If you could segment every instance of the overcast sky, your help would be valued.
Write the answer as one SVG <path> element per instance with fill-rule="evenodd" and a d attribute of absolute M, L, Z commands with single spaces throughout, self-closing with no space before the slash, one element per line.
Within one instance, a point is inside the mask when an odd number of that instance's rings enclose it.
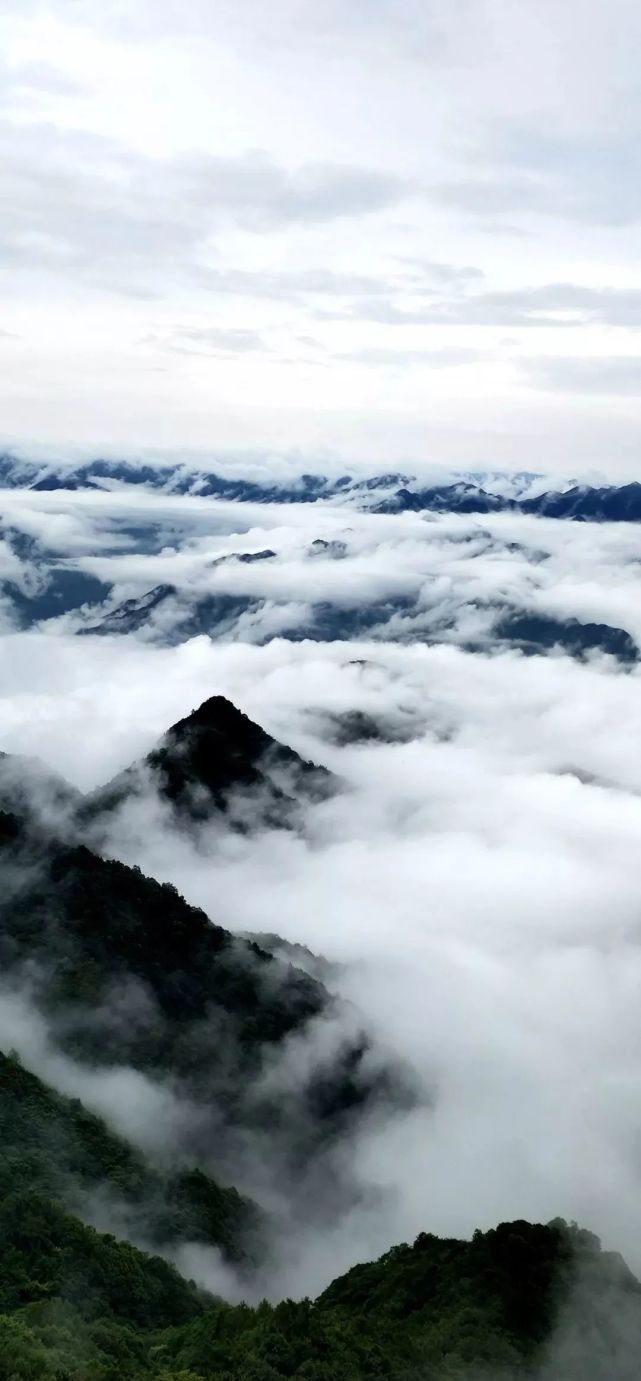
<path fill-rule="evenodd" d="M 1 430 L 8 442 L 87 446 L 299 449 L 304 458 L 343 457 L 348 465 L 430 464 L 555 470 L 565 475 L 636 476 L 641 434 L 640 87 L 641 8 L 625 0 L 344 0 L 0 0 L 0 116 L 2 295 L 0 322 Z"/>

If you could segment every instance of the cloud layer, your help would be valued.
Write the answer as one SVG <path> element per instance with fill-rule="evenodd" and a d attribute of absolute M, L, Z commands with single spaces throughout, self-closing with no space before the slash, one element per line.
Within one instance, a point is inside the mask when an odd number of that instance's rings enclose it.
<path fill-rule="evenodd" d="M 576 1217 L 639 1266 L 639 1102 L 641 1063 L 637 1033 L 641 974 L 637 864 L 641 809 L 639 673 L 599 654 L 582 662 L 560 653 L 531 656 L 482 644 L 472 653 L 457 640 L 366 638 L 325 642 L 197 637 L 171 647 L 134 635 L 111 639 L 75 636 L 63 621 L 43 631 L 3 635 L 0 743 L 6 751 L 35 753 L 87 790 L 146 752 L 165 728 L 213 693 L 224 693 L 276 737 L 331 768 L 346 785 L 336 797 L 310 809 L 301 835 L 266 830 L 242 836 L 214 823 L 191 841 L 143 800 L 112 833 L 113 852 L 174 884 L 221 923 L 238 931 L 274 931 L 327 957 L 338 969 L 337 982 L 384 1044 L 418 1070 L 426 1105 L 394 1121 L 365 1127 L 351 1150 L 363 1202 L 325 1236 L 293 1238 L 279 1286 L 314 1291 L 344 1267 L 422 1229 L 462 1235 L 508 1217 Z M 445 603 L 468 630 L 482 607 L 495 602 L 613 623 L 638 637 L 639 531 L 498 515 L 486 519 L 390 517 L 300 506 L 259 508 L 127 494 L 14 495 L 4 513 L 62 556 L 116 577 L 121 591 L 148 588 L 150 578 L 182 571 L 183 589 L 209 577 L 229 590 L 251 590 L 265 601 L 326 598 L 364 604 L 408 589 Z M 131 553 L 115 518 L 133 526 L 145 519 L 172 531 L 171 543 L 148 554 Z M 277 555 L 262 561 L 211 563 L 227 553 L 269 548 Z M 346 543 L 346 555 L 308 556 L 317 537 Z"/>

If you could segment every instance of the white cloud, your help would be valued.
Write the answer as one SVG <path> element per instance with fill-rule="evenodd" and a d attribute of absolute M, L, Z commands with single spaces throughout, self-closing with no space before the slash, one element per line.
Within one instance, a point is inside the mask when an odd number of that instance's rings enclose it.
<path fill-rule="evenodd" d="M 525 359 L 520 362 L 527 381 L 534 387 L 546 391 L 568 393 L 576 396 L 597 394 L 639 398 L 641 394 L 641 354 L 570 357 L 566 356 Z"/>
<path fill-rule="evenodd" d="M 141 596 L 160 584 L 172 585 L 185 603 L 208 594 L 268 601 L 273 633 L 301 622 L 305 608 L 322 600 L 344 609 L 373 607 L 385 600 L 409 598 L 414 607 L 399 612 L 396 636 L 412 633 L 411 620 L 424 615 L 424 632 L 466 619 L 466 625 L 485 609 L 497 613 L 507 605 L 560 618 L 610 624 L 641 640 L 637 584 L 641 539 L 637 526 L 568 524 L 511 514 L 477 516 L 404 514 L 400 517 L 364 513 L 338 504 L 243 504 L 130 490 L 108 493 L 7 491 L 4 497 L 4 520 L 38 539 L 49 551 L 115 587 L 112 604 Z M 310 559 L 311 544 L 318 538 L 344 543 L 344 559 Z M 142 526 L 154 537 L 149 551 L 127 536 L 127 529 Z M 223 557 L 272 550 L 275 558 L 246 564 Z"/>
<path fill-rule="evenodd" d="M 461 1234 L 511 1216 L 575 1217 L 598 1231 L 639 1269 L 638 1107 L 641 1076 L 636 1035 L 641 978 L 637 873 L 641 802 L 639 674 L 604 658 L 583 664 L 563 656 L 469 655 L 455 646 L 374 642 L 292 644 L 280 636 L 265 646 L 196 639 L 168 649 L 134 639 L 79 639 L 61 631 L 3 637 L 0 649 L 0 748 L 37 755 L 85 789 L 94 786 L 146 752 L 168 726 L 215 692 L 226 694 L 274 735 L 339 773 L 346 789 L 308 813 L 305 834 L 233 835 L 215 826 L 194 845 L 142 802 L 113 836 L 116 851 L 179 888 L 220 922 L 238 930 L 276 930 L 344 965 L 338 982 L 383 1043 L 417 1067 L 434 1106 L 364 1129 L 350 1151 L 364 1184 L 386 1190 L 323 1235 L 293 1234 L 277 1288 L 315 1291 L 340 1269 L 422 1229 Z M 465 623 L 486 602 L 513 603 L 566 617 L 612 621 L 641 637 L 638 609 L 639 528 L 560 523 L 516 516 L 387 518 L 334 508 L 236 506 L 124 492 L 109 494 L 14 494 L 5 513 L 84 563 L 118 517 L 135 527 L 143 515 L 173 531 L 172 550 L 145 559 L 120 551 L 95 557 L 103 574 L 112 564 L 123 586 L 142 589 L 153 570 L 192 590 L 205 578 L 279 602 L 324 597 L 364 600 L 404 587 L 440 600 Z M 384 741 L 340 746 L 332 727 L 355 711 L 384 726 Z M 311 560 L 304 552 L 316 536 L 345 540 L 348 553 L 340 560 Z M 275 549 L 270 562 L 209 564 L 224 551 Z M 120 1092 L 101 1083 L 105 1104 Z"/>
<path fill-rule="evenodd" d="M 389 1188 L 388 1206 L 350 1218 L 327 1239 L 304 1243 L 305 1259 L 291 1264 L 292 1275 L 312 1290 L 358 1255 L 423 1229 L 464 1233 L 510 1215 L 548 1218 L 559 1211 L 587 1222 L 638 1265 L 637 1170 L 634 1152 L 640 1075 L 635 1040 L 640 977 L 636 870 L 641 778 L 634 746 L 640 733 L 637 678 L 551 659 L 471 658 L 453 649 L 271 644 L 269 648 L 213 647 L 200 640 L 167 654 L 125 646 L 116 661 L 99 647 L 64 647 L 65 675 L 57 686 L 63 643 L 55 639 L 45 698 L 13 692 L 14 738 L 27 733 L 55 758 L 80 737 L 96 776 L 145 750 L 158 730 L 209 692 L 225 691 L 276 734 L 329 763 L 350 782 L 350 793 L 314 812 L 307 840 L 269 834 L 249 840 L 214 831 L 206 848 L 161 830 L 141 841 L 131 815 L 121 852 L 174 883 L 221 922 L 240 929 L 277 929 L 348 965 L 340 983 L 384 1041 L 413 1061 L 437 1096 L 435 1108 L 368 1131 L 354 1147 L 363 1180 Z M 392 719 L 413 709 L 417 738 L 408 744 L 337 749 L 322 741 L 322 715 L 356 707 Z M 41 685 L 37 644 L 24 643 L 31 681 Z"/>

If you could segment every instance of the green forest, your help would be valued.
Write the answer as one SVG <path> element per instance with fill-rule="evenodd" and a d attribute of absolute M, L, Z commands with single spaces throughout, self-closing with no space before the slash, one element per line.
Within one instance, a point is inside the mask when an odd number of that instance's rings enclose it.
<path fill-rule="evenodd" d="M 641 1356 L 641 1287 L 618 1256 L 604 1252 L 592 1234 L 558 1220 L 546 1226 L 514 1221 L 461 1242 L 422 1233 L 413 1244 L 395 1246 L 376 1262 L 355 1266 L 315 1300 L 231 1306 L 202 1292 L 163 1259 L 88 1225 L 93 1192 L 110 1188 L 114 1204 L 127 1204 L 140 1232 L 157 1239 L 166 1253 L 171 1242 L 201 1240 L 251 1270 L 250 1243 L 256 1251 L 261 1227 L 254 1210 L 232 1189 L 222 1188 L 199 1171 L 164 1177 L 79 1103 L 51 1091 L 11 1054 L 0 1058 L 0 1378 L 4 1381 L 152 1381 L 280 1381 L 280 1377 L 314 1381 L 435 1381 L 439 1378 L 532 1377 L 544 1366 L 556 1330 L 570 1307 L 574 1353 L 615 1357 L 633 1338 Z M 628 1330 L 622 1341 L 617 1326 L 624 1303 Z"/>

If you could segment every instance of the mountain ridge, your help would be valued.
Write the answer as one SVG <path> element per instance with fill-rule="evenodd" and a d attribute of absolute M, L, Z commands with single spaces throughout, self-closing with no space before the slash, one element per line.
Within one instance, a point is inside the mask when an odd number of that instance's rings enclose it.
<path fill-rule="evenodd" d="M 501 484 L 491 489 L 499 475 L 465 474 L 437 484 L 420 487 L 412 474 L 397 472 L 368 475 L 343 475 L 336 477 L 308 473 L 267 483 L 248 477 L 195 468 L 183 463 L 152 465 L 142 462 L 96 458 L 75 465 L 22 459 L 7 453 L 0 456 L 0 489 L 25 488 L 38 492 L 62 490 L 103 489 L 111 484 L 145 486 L 170 495 L 212 498 L 241 503 L 316 503 L 331 500 L 350 503 L 384 514 L 427 511 L 473 513 L 516 512 L 575 521 L 610 522 L 641 522 L 641 484 L 632 481 L 616 485 L 571 484 L 530 494 L 536 475 L 503 475 Z"/>
<path fill-rule="evenodd" d="M 33 1194 L 0 1197 L 0 1373 L 5 1381 L 298 1381 L 443 1381 L 447 1377 L 487 1381 L 635 1381 L 641 1349 L 641 1286 L 618 1255 L 606 1251 L 592 1234 L 558 1219 L 544 1226 L 517 1219 L 463 1241 L 421 1233 L 412 1244 L 395 1245 L 376 1261 L 359 1265 L 335 1280 L 317 1299 L 233 1306 L 199 1292 L 161 1261 L 87 1227 L 44 1198 Z"/>
<path fill-rule="evenodd" d="M 202 1171 L 178 1162 L 161 1169 L 121 1136 L 108 1128 L 104 1120 L 86 1109 L 80 1100 L 55 1091 L 24 1064 L 15 1053 L 0 1055 L 0 1186 L 36 1190 L 83 1219 L 98 1195 L 110 1214 L 128 1221 L 132 1235 L 162 1255 L 184 1243 L 198 1242 L 218 1248 L 229 1261 L 243 1262 L 253 1250 L 250 1239 L 260 1233 L 260 1216 L 257 1208 L 233 1189 L 219 1185 Z"/>

